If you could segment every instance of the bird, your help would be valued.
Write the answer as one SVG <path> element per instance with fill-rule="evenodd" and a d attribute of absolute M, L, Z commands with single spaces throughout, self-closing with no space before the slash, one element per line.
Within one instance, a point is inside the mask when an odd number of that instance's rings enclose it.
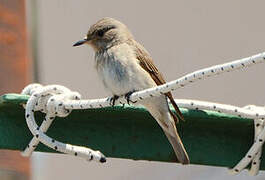
<path fill-rule="evenodd" d="M 78 41 L 72 46 L 79 46 L 85 44 L 89 45 L 95 50 L 95 67 L 100 78 L 103 82 L 105 88 L 111 92 L 113 96 L 110 100 L 114 106 L 116 100 L 121 96 L 125 96 L 128 103 L 133 102 L 129 99 L 132 93 L 149 88 L 164 84 L 166 83 L 163 76 L 154 63 L 150 55 L 144 47 L 134 39 L 134 37 L 125 24 L 113 18 L 105 17 L 96 22 L 95 24 L 91 25 L 84 39 Z M 180 119 L 184 120 L 184 118 L 176 103 L 173 98 L 172 93 L 168 92 L 160 95 L 141 100 L 139 104 L 143 105 L 153 117 L 161 127 L 172 146 L 178 160 L 182 164 L 189 164 L 190 162 L 188 155 L 177 131 L 176 125 Z M 169 107 L 168 98 L 176 111 L 177 115 L 172 112 Z"/>

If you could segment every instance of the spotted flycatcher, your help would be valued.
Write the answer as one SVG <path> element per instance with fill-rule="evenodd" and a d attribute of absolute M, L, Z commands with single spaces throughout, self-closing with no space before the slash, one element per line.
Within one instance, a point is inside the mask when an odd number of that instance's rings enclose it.
<path fill-rule="evenodd" d="M 74 44 L 75 47 L 84 44 L 88 44 L 92 46 L 95 51 L 95 67 L 106 88 L 113 93 L 112 101 L 114 105 L 118 97 L 124 95 L 130 103 L 130 96 L 133 92 L 153 87 L 159 85 L 164 84 L 165 80 L 154 64 L 151 57 L 142 45 L 135 41 L 133 36 L 124 24 L 112 18 L 103 18 L 95 24 L 91 26 L 85 38 Z M 177 157 L 180 163 L 185 164 L 189 164 L 189 158 L 178 134 L 175 123 L 177 123 L 179 118 L 183 119 L 183 116 L 173 98 L 171 92 L 169 92 L 156 97 L 151 97 L 138 102 L 144 106 L 160 125 L 172 146 Z M 169 99 L 177 113 L 177 116 L 170 110 L 167 99 Z"/>

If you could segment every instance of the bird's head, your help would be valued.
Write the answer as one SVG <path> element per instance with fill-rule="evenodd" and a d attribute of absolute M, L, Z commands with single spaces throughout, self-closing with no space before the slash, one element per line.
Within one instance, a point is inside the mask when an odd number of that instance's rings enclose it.
<path fill-rule="evenodd" d="M 79 46 L 83 44 L 87 44 L 91 45 L 94 49 L 95 51 L 102 50 L 106 49 L 115 45 L 126 42 L 128 39 L 132 38 L 132 35 L 126 26 L 122 23 L 115 19 L 106 17 L 100 20 L 89 28 L 88 32 L 85 38 L 75 43 L 73 46 Z"/>

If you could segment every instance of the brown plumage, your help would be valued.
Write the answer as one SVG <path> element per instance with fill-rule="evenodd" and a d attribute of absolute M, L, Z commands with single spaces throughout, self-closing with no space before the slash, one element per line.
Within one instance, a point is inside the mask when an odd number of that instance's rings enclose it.
<path fill-rule="evenodd" d="M 127 95 L 133 92 L 153 87 L 164 84 L 165 80 L 154 64 L 151 57 L 145 49 L 144 47 L 134 40 L 133 36 L 125 25 L 118 21 L 112 18 L 103 18 L 93 25 L 92 25 L 87 34 L 86 38 L 76 43 L 74 46 L 78 46 L 82 44 L 88 44 L 92 46 L 95 51 L 95 57 L 96 69 L 106 88 L 111 91 L 114 97 Z M 171 92 L 141 100 L 139 103 L 146 107 L 149 112 L 159 124 L 164 132 L 173 148 L 179 162 L 183 164 L 189 164 L 189 158 L 176 129 L 176 124 L 179 118 L 183 120 L 183 116 L 173 98 Z M 177 116 L 170 110 L 167 99 L 169 99 L 175 109 L 178 116 Z"/>
<path fill-rule="evenodd" d="M 141 67 L 147 71 L 158 86 L 166 83 L 166 82 L 163 77 L 162 73 L 160 73 L 154 64 L 152 59 L 151 57 L 144 49 L 140 44 L 133 40 L 129 40 L 128 43 L 132 45 L 134 44 L 132 43 L 136 43 L 137 45 L 135 49 L 136 54 L 137 58 L 140 62 Z M 173 97 L 171 92 L 169 92 L 164 94 L 168 97 L 176 112 L 177 113 L 178 117 L 174 114 L 169 108 L 171 114 L 177 124 L 179 121 L 177 117 L 182 118 L 180 119 L 184 121 L 184 118 L 175 101 Z"/>
<path fill-rule="evenodd" d="M 142 45 L 132 39 L 130 39 L 127 43 L 133 47 L 135 47 L 134 49 L 136 56 L 140 63 L 140 65 L 144 70 L 148 72 L 151 77 L 157 85 L 161 85 L 166 83 L 166 82 L 163 77 L 163 76 L 156 67 L 151 57 Z M 174 127 L 174 136 L 173 136 L 163 129 L 166 136 L 171 144 L 178 159 L 182 164 L 188 164 L 190 163 L 188 155 L 182 142 L 178 134 L 175 123 L 171 125 Z M 170 114 L 176 123 L 180 122 L 179 121 L 178 117 L 180 118 L 184 121 L 184 118 L 175 101 L 173 97 L 171 92 L 165 93 L 165 95 L 169 99 L 175 110 L 178 116 L 177 118 L 177 116 L 168 108 Z"/>

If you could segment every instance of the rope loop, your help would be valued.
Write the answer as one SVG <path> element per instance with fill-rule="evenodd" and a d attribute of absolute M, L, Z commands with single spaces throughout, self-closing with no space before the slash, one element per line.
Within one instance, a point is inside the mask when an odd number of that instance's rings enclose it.
<path fill-rule="evenodd" d="M 48 129 L 56 116 L 65 117 L 71 113 L 71 110 L 65 108 L 63 103 L 67 100 L 81 100 L 81 95 L 76 92 L 71 92 L 69 89 L 62 86 L 56 85 L 43 86 L 39 84 L 32 84 L 22 89 L 22 94 L 31 95 L 25 107 L 25 116 L 27 124 L 31 132 L 34 136 L 22 154 L 24 156 L 30 156 L 39 143 L 40 142 L 57 151 L 81 157 L 86 159 L 90 161 L 93 160 L 103 163 L 107 161 L 105 157 L 100 151 L 95 151 L 91 149 L 85 147 L 77 146 L 69 144 L 65 144 L 47 136 L 45 133 Z M 41 111 L 47 114 L 44 119 L 40 127 L 36 123 L 34 117 L 34 111 Z"/>
<path fill-rule="evenodd" d="M 101 153 L 85 147 L 71 145 L 62 143 L 51 138 L 45 134 L 56 116 L 65 117 L 69 115 L 73 109 L 80 109 L 99 108 L 111 106 L 111 98 L 81 100 L 81 96 L 79 93 L 70 91 L 69 89 L 59 85 L 55 85 L 43 86 L 39 84 L 30 84 L 22 90 L 22 94 L 30 95 L 30 98 L 25 106 L 25 118 L 28 126 L 34 137 L 22 154 L 25 156 L 29 156 L 37 146 L 39 142 L 41 142 L 49 147 L 61 152 L 85 158 L 88 160 L 94 160 L 100 162 L 105 162 L 106 160 L 105 156 Z M 264 127 L 265 111 L 265 107 L 249 106 L 242 108 L 234 106 L 215 103 L 190 100 L 176 100 L 176 103 L 181 107 L 193 109 L 210 110 L 231 114 L 241 117 L 250 118 L 254 120 L 255 128 L 255 139 L 252 146 L 246 155 L 230 172 L 233 174 L 237 174 L 245 168 L 252 162 L 251 170 L 248 172 L 252 175 L 256 175 L 259 170 L 262 147 L 265 140 L 265 131 Z M 129 100 L 122 96 L 115 102 L 118 104 L 123 104 L 128 101 L 133 102 L 138 102 L 144 99 L 163 94 L 177 89 L 199 80 L 215 75 L 218 75 L 226 72 L 230 72 L 237 69 L 244 69 L 247 67 L 260 63 L 265 62 L 265 52 L 259 54 L 227 63 L 213 66 L 199 70 L 184 76 L 178 79 L 159 86 L 132 93 Z M 34 117 L 34 111 L 40 111 L 46 114 L 45 118 L 40 127 L 36 123 Z"/>

